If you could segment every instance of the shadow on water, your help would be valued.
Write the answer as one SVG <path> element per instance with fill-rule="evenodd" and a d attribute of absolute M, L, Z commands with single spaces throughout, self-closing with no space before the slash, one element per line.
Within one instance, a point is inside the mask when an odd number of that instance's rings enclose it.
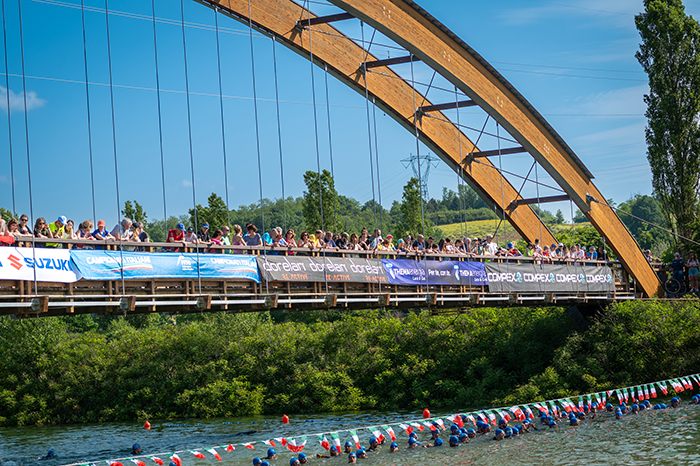
<path fill-rule="evenodd" d="M 583 421 L 579 427 L 562 427 L 555 430 L 540 427 L 539 431 L 498 442 L 489 440 L 492 436 L 484 436 L 457 448 L 405 449 L 406 437 L 399 427 L 395 429 L 401 450 L 391 455 L 385 445 L 360 463 L 379 465 L 421 465 L 427 463 L 441 465 L 506 465 L 523 463 L 564 465 L 568 464 L 657 465 L 700 464 L 700 406 L 686 406 L 660 411 L 644 411 L 637 415 L 629 415 L 618 421 L 609 413 L 600 414 L 597 419 Z M 318 415 L 301 419 L 292 419 L 289 425 L 282 424 L 279 418 L 261 416 L 214 420 L 155 423 L 149 432 L 139 425 L 121 423 L 89 425 L 0 429 L 0 460 L 16 461 L 19 466 L 57 466 L 69 463 L 97 462 L 130 456 L 130 446 L 137 441 L 146 455 L 221 445 L 259 441 L 282 436 L 290 437 L 400 422 L 421 417 L 419 412 L 408 411 L 387 413 L 353 413 Z M 264 457 L 267 446 L 257 445 L 254 451 L 239 446 L 233 454 L 220 450 L 225 465 L 250 465 L 254 456 Z M 186 452 L 180 455 L 185 466 L 209 466 L 218 462 L 206 452 L 209 458 L 201 460 Z M 325 453 L 314 436 L 309 435 L 305 451 L 310 457 L 318 453 Z M 344 454 L 341 458 L 323 459 L 311 458 L 308 464 L 347 464 Z M 278 445 L 278 459 L 271 464 L 288 464 L 292 454 Z M 39 462 L 35 460 L 50 448 L 57 450 L 58 458 Z M 371 434 L 365 430 L 357 432 L 364 445 Z M 420 440 L 426 444 L 430 433 L 420 433 Z M 351 440 L 346 431 L 341 437 L 342 441 Z M 147 466 L 155 464 L 146 458 Z"/>

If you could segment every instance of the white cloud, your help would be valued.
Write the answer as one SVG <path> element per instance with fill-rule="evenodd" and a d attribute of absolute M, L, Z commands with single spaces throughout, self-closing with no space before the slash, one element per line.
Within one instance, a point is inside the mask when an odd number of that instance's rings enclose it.
<path fill-rule="evenodd" d="M 20 93 L 18 94 L 11 90 L 9 90 L 9 102 L 11 111 L 24 111 L 24 94 Z M 27 110 L 30 110 L 44 106 L 46 104 L 46 100 L 39 97 L 35 91 L 29 91 L 27 94 Z M 0 86 L 0 109 L 7 112 L 7 106 L 8 92 L 7 88 Z"/>
<path fill-rule="evenodd" d="M 192 186 L 192 182 L 190 180 L 184 179 L 182 181 L 182 186 L 185 188 L 191 188 Z"/>

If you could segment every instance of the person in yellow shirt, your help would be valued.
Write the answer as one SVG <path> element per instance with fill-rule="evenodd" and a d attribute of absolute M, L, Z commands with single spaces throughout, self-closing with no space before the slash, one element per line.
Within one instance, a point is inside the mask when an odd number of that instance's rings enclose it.
<path fill-rule="evenodd" d="M 322 248 L 324 243 L 322 238 L 324 233 L 323 231 L 319 229 L 315 232 L 314 236 L 309 239 L 309 244 L 310 248 L 314 249 L 318 249 Z"/>

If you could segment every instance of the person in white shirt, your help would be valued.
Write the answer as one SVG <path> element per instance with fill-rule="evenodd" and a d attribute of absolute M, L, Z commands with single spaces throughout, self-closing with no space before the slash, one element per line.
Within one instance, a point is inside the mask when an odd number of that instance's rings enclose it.
<path fill-rule="evenodd" d="M 493 240 L 493 235 L 489 234 L 486 238 L 487 242 L 485 250 L 485 254 L 491 255 L 495 255 L 498 251 L 498 247 L 497 243 Z"/>

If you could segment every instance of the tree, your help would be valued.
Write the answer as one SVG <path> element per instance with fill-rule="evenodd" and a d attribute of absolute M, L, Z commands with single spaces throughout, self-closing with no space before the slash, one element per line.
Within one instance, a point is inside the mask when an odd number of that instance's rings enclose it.
<path fill-rule="evenodd" d="M 559 209 L 558 209 L 555 215 L 555 222 L 560 225 L 565 223 L 565 220 L 562 211 Z"/>
<path fill-rule="evenodd" d="M 631 233 L 635 238 L 642 249 L 657 249 L 657 246 L 662 245 L 667 246 L 670 239 L 669 235 L 662 230 L 649 225 L 642 220 L 665 227 L 665 219 L 661 207 L 656 199 L 650 196 L 637 194 L 628 200 L 620 204 L 618 208 L 620 212 L 619 217 Z M 626 216 L 624 212 L 631 214 Z"/>
<path fill-rule="evenodd" d="M 574 214 L 573 221 L 575 223 L 584 223 L 588 222 L 588 220 L 586 216 L 580 211 L 582 210 L 577 209 Z"/>
<path fill-rule="evenodd" d="M 189 213 L 191 225 L 198 227 L 205 223 L 210 224 L 210 231 L 215 231 L 223 226 L 228 224 L 228 210 L 225 203 L 221 197 L 215 193 L 212 192 L 208 198 L 208 204 L 206 208 L 198 204 L 196 207 L 197 211 L 196 223 L 195 220 L 194 209 L 189 209 Z"/>
<path fill-rule="evenodd" d="M 338 221 L 338 213 L 339 207 L 338 194 L 335 188 L 334 180 L 329 171 L 324 169 L 321 173 L 319 178 L 319 173 L 312 171 L 306 171 L 303 176 L 307 189 L 303 194 L 303 211 L 307 229 L 314 231 L 318 229 L 322 229 L 338 231 L 342 230 L 342 226 Z"/>
<path fill-rule="evenodd" d="M 700 182 L 700 130 L 698 123 L 700 108 L 700 25 L 691 17 L 686 14 L 681 0 L 644 0 L 645 11 L 635 17 L 636 26 L 643 40 L 636 57 L 649 77 L 649 94 L 644 97 L 647 108 L 648 125 L 646 129 L 647 157 L 651 168 L 654 191 L 659 199 L 668 224 L 673 232 L 690 238 L 697 218 L 698 190 Z"/>
<path fill-rule="evenodd" d="M 17 218 L 18 220 L 19 216 L 15 213 L 13 214 L 11 210 L 0 207 L 0 218 L 1 218 L 8 222 L 13 218 Z"/>
<path fill-rule="evenodd" d="M 132 202 L 127 200 L 125 203 L 124 208 L 121 212 L 123 216 L 132 219 L 133 222 L 143 222 L 144 226 L 147 225 L 147 215 L 142 206 L 135 200 Z"/>

